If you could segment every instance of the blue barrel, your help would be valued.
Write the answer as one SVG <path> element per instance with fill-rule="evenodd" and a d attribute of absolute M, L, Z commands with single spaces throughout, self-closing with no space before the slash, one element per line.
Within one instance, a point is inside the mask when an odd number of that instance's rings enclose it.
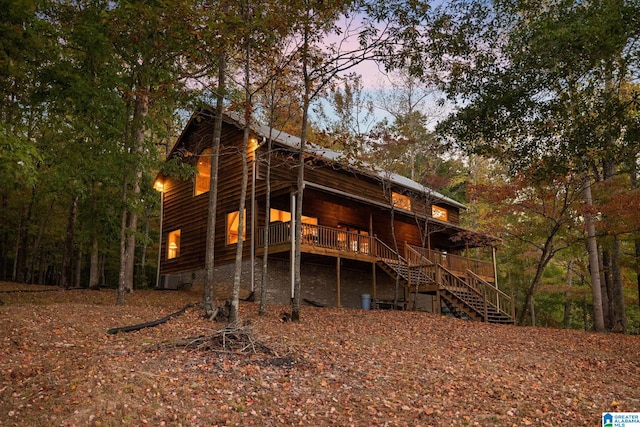
<path fill-rule="evenodd" d="M 370 310 L 371 306 L 371 295 L 369 294 L 362 294 L 361 297 L 361 308 L 364 310 Z"/>

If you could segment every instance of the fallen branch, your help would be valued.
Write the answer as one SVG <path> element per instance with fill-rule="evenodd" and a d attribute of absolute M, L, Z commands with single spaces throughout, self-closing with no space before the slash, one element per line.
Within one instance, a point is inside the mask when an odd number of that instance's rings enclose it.
<path fill-rule="evenodd" d="M 176 342 L 164 345 L 164 347 L 181 347 L 191 349 L 230 352 L 238 352 L 242 353 L 247 352 L 257 353 L 258 351 L 269 354 L 274 354 L 273 350 L 264 344 L 258 341 L 254 338 L 252 329 L 249 325 L 236 322 L 228 325 L 216 331 L 212 335 L 189 337 Z"/>
<path fill-rule="evenodd" d="M 30 289 L 8 290 L 4 290 L 0 291 L 0 293 L 6 294 L 15 293 L 35 293 L 52 292 L 56 292 L 74 290 L 85 290 L 85 288 L 61 288 L 57 289 Z"/>
<path fill-rule="evenodd" d="M 119 332 L 129 332 L 138 330 L 149 327 L 153 327 L 167 322 L 172 318 L 183 314 L 187 309 L 196 305 L 198 305 L 194 303 L 188 304 L 178 311 L 170 314 L 160 319 L 153 321 L 134 325 L 112 328 L 107 331 L 108 334 L 115 334 Z"/>
<path fill-rule="evenodd" d="M 305 298 L 303 301 L 315 307 L 322 307 L 320 308 L 326 307 L 324 304 L 311 300 Z"/>

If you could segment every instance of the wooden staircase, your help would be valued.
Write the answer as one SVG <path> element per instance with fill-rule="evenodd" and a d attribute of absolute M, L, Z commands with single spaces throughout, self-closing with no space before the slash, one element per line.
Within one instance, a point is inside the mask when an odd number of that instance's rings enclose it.
<path fill-rule="evenodd" d="M 434 294 L 438 297 L 440 304 L 447 308 L 450 313 L 457 317 L 502 324 L 515 324 L 514 300 L 499 289 L 470 270 L 466 270 L 463 274 L 455 273 L 438 263 L 433 263 L 417 249 L 407 245 L 405 249 L 406 258 L 401 256 L 387 247 L 385 257 L 379 257 L 377 264 L 381 269 L 394 278 L 399 278 L 404 287 L 411 292 Z"/>

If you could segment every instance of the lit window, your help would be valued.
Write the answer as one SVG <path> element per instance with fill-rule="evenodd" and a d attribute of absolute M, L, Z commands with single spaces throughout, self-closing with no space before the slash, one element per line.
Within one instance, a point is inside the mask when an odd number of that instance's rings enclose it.
<path fill-rule="evenodd" d="M 272 208 L 270 210 L 270 222 L 289 222 L 291 219 L 291 213 L 289 212 L 284 211 Z"/>
<path fill-rule="evenodd" d="M 444 208 L 438 206 L 432 205 L 432 217 L 439 220 L 444 221 L 448 221 L 448 211 Z"/>
<path fill-rule="evenodd" d="M 181 230 L 174 230 L 176 231 L 169 232 L 167 241 L 168 243 L 167 255 L 167 259 L 173 259 L 178 257 L 180 253 L 180 244 Z"/>
<path fill-rule="evenodd" d="M 411 209 L 411 200 L 409 196 L 404 195 L 394 192 L 392 192 L 392 203 L 395 208 L 397 208 L 410 211 Z"/>
<path fill-rule="evenodd" d="M 195 178 L 195 196 L 208 192 L 210 189 L 211 160 L 212 150 L 209 148 L 203 151 L 198 158 L 197 165 L 197 174 Z"/>
<path fill-rule="evenodd" d="M 291 221 L 291 213 L 289 212 L 271 208 L 270 211 L 270 222 L 287 222 Z M 314 217 L 304 216 L 303 214 L 302 218 L 302 223 L 307 224 L 314 225 L 318 225 L 318 219 Z"/>
<path fill-rule="evenodd" d="M 226 219 L 226 234 L 227 244 L 234 244 L 238 243 L 239 229 L 239 211 L 235 211 L 227 214 Z M 243 225 L 242 240 L 244 241 L 246 238 L 246 208 L 243 212 Z"/>

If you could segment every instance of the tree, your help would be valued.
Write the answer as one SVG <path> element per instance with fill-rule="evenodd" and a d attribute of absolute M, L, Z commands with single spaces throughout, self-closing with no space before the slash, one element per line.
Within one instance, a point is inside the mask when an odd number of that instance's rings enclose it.
<path fill-rule="evenodd" d="M 591 262 L 591 273 L 596 331 L 604 330 L 598 269 L 597 238 L 592 221 L 589 191 L 593 179 L 591 166 L 607 158 L 619 159 L 622 129 L 630 105 L 620 97 L 620 88 L 623 82 L 637 78 L 637 69 L 629 65 L 637 59 L 638 51 L 632 46 L 638 35 L 637 21 L 640 9 L 637 4 L 621 1 L 598 1 L 586 4 L 565 0 L 550 2 L 530 2 L 510 1 L 491 4 L 482 1 L 452 2 L 451 7 L 441 13 L 428 50 L 433 55 L 425 60 L 426 68 L 447 73 L 438 81 L 451 97 L 465 102 L 439 129 L 444 133 L 459 142 L 470 152 L 495 157 L 508 164 L 514 173 L 522 169 L 531 170 L 530 181 L 544 182 L 547 177 L 569 174 L 583 174 L 585 231 Z M 434 56 L 435 52 L 449 52 L 445 55 Z"/>
<path fill-rule="evenodd" d="M 295 17 L 294 29 L 301 42 L 298 57 L 301 70 L 303 87 L 302 96 L 302 123 L 298 156 L 298 167 L 295 223 L 300 225 L 302 216 L 304 187 L 305 148 L 309 123 L 309 111 L 311 104 L 325 89 L 336 76 L 348 71 L 366 59 L 384 59 L 389 66 L 396 64 L 392 59 L 397 52 L 396 47 L 404 42 L 409 43 L 413 42 L 416 28 L 425 22 L 429 4 L 420 1 L 408 3 L 402 1 L 324 2 L 320 5 L 306 0 Z M 301 255 L 300 250 L 301 234 L 301 226 L 295 229 L 294 294 L 292 312 L 292 321 L 300 321 L 301 285 L 300 269 Z M 326 34 L 336 34 L 341 38 L 323 49 L 320 42 Z M 354 33 L 358 36 L 358 44 L 354 47 L 348 47 L 348 42 Z M 363 25 L 354 25 L 354 16 L 364 15 Z M 347 17 L 346 23 L 342 26 L 336 25 L 339 17 Z"/>

